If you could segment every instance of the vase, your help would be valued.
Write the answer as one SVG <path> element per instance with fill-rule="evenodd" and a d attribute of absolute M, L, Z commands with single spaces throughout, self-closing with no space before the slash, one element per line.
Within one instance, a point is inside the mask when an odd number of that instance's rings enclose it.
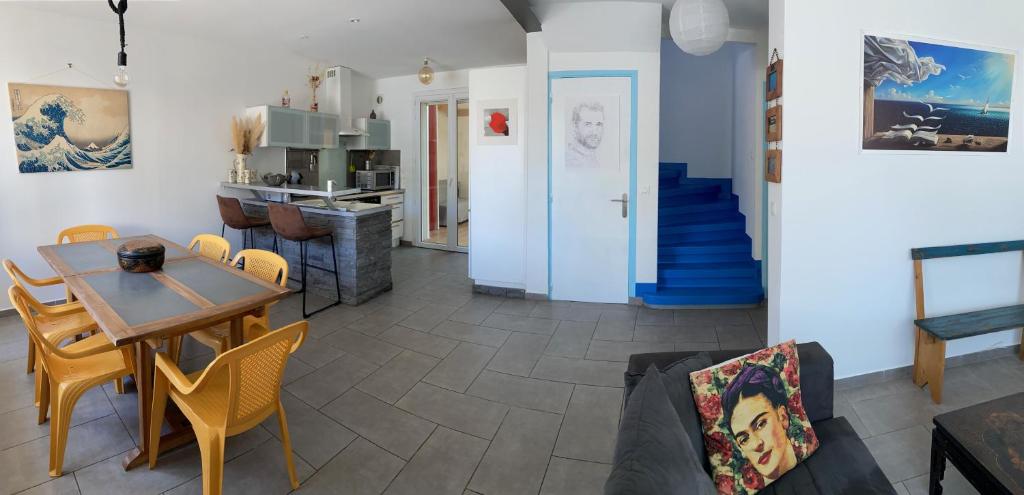
<path fill-rule="evenodd" d="M 241 178 L 243 171 L 246 170 L 246 166 L 248 155 L 242 154 L 236 154 L 234 162 L 234 167 L 240 178 Z"/>

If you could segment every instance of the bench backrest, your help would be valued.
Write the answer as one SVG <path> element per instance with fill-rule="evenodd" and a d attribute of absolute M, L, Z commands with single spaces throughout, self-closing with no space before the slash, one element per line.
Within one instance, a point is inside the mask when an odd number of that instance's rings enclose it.
<path fill-rule="evenodd" d="M 911 249 L 911 255 L 913 260 L 919 260 L 963 256 L 983 254 L 990 254 L 1015 251 L 1024 251 L 1024 240 L 1016 240 L 1014 241 L 995 242 L 989 243 L 971 244 L 917 248 Z"/>

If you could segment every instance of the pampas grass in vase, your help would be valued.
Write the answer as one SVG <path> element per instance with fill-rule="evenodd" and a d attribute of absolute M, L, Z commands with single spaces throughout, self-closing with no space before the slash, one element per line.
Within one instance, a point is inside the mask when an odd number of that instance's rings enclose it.
<path fill-rule="evenodd" d="M 240 177 L 246 167 L 246 161 L 248 157 L 259 143 L 262 137 L 265 127 L 260 114 L 253 117 L 232 117 L 231 131 L 233 147 L 233 151 L 236 153 L 235 168 Z"/>

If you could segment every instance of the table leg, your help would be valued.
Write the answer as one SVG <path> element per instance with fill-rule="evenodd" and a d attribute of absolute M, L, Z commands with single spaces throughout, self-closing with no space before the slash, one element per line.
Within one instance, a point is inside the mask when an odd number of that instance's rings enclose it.
<path fill-rule="evenodd" d="M 123 468 L 127 470 L 148 462 L 149 440 L 149 430 L 152 402 L 152 390 L 153 382 L 152 375 L 153 363 L 152 348 L 143 340 L 134 344 L 135 358 L 135 379 L 138 397 L 139 440 L 141 445 L 130 452 L 122 461 Z"/>
<path fill-rule="evenodd" d="M 944 441 L 939 435 L 938 430 L 933 430 L 932 435 L 931 458 L 929 481 L 929 495 L 941 495 L 943 490 L 941 483 L 940 483 L 944 476 L 945 465 L 946 461 L 943 448 Z"/>
<path fill-rule="evenodd" d="M 230 347 L 235 348 L 242 345 L 244 339 L 243 330 L 243 317 L 241 316 L 235 318 L 230 321 Z"/>

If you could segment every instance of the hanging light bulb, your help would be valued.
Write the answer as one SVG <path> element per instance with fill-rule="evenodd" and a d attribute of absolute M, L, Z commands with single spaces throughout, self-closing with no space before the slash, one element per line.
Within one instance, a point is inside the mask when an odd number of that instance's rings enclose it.
<path fill-rule="evenodd" d="M 113 0 L 108 0 L 108 4 L 114 13 L 118 15 L 119 23 L 120 47 L 117 57 L 117 67 L 113 79 L 115 84 L 122 87 L 126 86 L 129 82 L 129 76 L 127 66 L 127 56 L 125 50 L 125 41 L 124 14 L 127 9 L 127 0 L 119 0 L 116 6 Z"/>
<path fill-rule="evenodd" d="M 702 56 L 710 54 L 718 50 L 723 44 L 727 37 L 730 23 L 728 11 L 722 0 L 677 0 L 670 13 L 669 26 L 672 39 L 682 51 L 693 55 Z"/>
<path fill-rule="evenodd" d="M 423 65 L 418 72 L 418 79 L 423 85 L 427 85 L 431 84 L 434 78 L 434 71 L 429 65 L 429 60 L 425 57 Z"/>

